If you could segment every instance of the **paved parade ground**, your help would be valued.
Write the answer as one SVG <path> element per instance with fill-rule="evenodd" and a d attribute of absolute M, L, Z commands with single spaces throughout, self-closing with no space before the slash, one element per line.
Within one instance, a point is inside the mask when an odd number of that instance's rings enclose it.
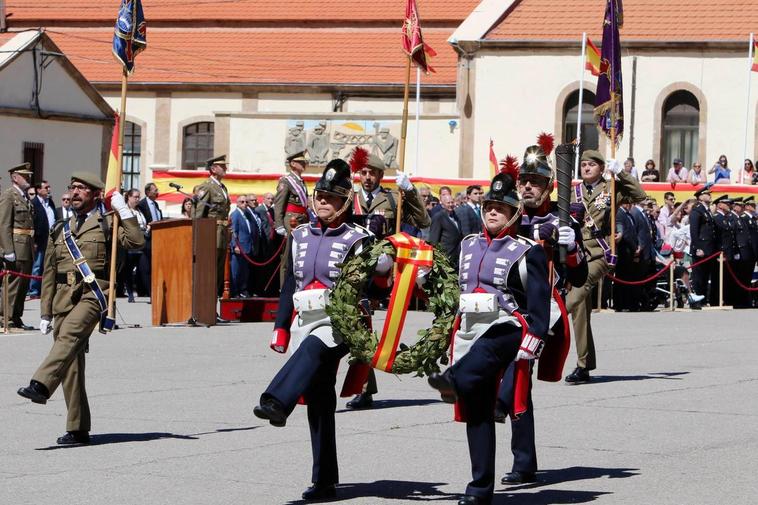
<path fill-rule="evenodd" d="M 254 404 L 285 358 L 268 350 L 271 324 L 233 324 L 207 328 L 149 328 L 149 305 L 120 303 L 121 324 L 140 324 L 140 328 L 118 330 L 105 337 L 95 332 L 87 362 L 88 390 L 93 417 L 92 446 L 69 448 L 55 447 L 55 439 L 65 432 L 65 407 L 60 389 L 44 407 L 18 397 L 15 389 L 26 384 L 48 350 L 51 339 L 36 332 L 0 335 L 0 424 L 3 436 L 0 453 L 0 504 L 298 504 L 301 492 L 309 485 L 311 458 L 305 408 L 297 407 L 284 429 L 272 427 L 251 415 Z M 537 384 L 535 390 L 539 483 L 508 488 L 496 485 L 495 504 L 755 504 L 758 491 L 755 462 L 758 451 L 758 310 L 598 314 L 593 318 L 599 366 L 590 385 Z M 338 495 L 344 503 L 359 504 L 436 502 L 455 503 L 470 476 L 464 425 L 452 421 L 452 407 L 442 403 L 424 379 L 379 374 L 379 392 L 373 411 L 344 411 L 344 400 L 338 400 L 337 430 L 341 477 Z M 510 469 L 510 426 L 498 425 L 498 477 Z M 406 330 L 426 324 L 429 316 L 412 312 Z M 37 325 L 38 303 L 27 303 L 25 321 Z M 565 371 L 573 369 L 573 348 Z"/>

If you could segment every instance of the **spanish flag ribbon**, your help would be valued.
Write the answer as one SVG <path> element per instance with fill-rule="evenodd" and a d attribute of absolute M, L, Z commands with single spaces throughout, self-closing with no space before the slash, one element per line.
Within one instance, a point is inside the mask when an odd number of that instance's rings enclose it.
<path fill-rule="evenodd" d="M 433 248 L 423 241 L 404 233 L 399 233 L 387 238 L 396 247 L 396 262 L 398 266 L 398 275 L 395 281 L 391 295 L 387 314 L 380 341 L 371 362 L 373 367 L 387 372 L 391 371 L 413 291 L 419 268 L 423 266 L 431 267 L 433 263 Z"/>

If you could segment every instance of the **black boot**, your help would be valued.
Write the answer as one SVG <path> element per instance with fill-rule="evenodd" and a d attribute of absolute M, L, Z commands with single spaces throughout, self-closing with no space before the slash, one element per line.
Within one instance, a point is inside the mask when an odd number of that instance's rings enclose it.
<path fill-rule="evenodd" d="M 488 505 L 491 503 L 491 499 L 487 499 L 485 498 L 472 495 L 465 495 L 458 500 L 458 505 Z"/>
<path fill-rule="evenodd" d="M 447 403 L 455 403 L 457 399 L 457 394 L 452 380 L 449 373 L 447 371 L 443 374 L 435 373 L 431 374 L 428 379 L 430 386 L 439 391 L 443 401 Z"/>
<path fill-rule="evenodd" d="M 261 405 L 254 407 L 254 415 L 259 418 L 269 420 L 271 425 L 277 427 L 284 427 L 286 424 L 287 415 L 279 402 L 271 398 L 266 398 L 261 400 Z"/>
<path fill-rule="evenodd" d="M 346 408 L 355 410 L 362 409 L 367 409 L 373 407 L 373 399 L 372 394 L 368 393 L 362 393 L 357 395 L 351 400 L 346 403 Z"/>
<path fill-rule="evenodd" d="M 67 433 L 57 439 L 57 444 L 62 445 L 86 445 L 90 443 L 90 439 L 88 431 L 68 431 Z"/>
<path fill-rule="evenodd" d="M 524 472 L 512 471 L 501 478 L 501 483 L 505 485 L 515 485 L 519 484 L 532 483 L 536 481 L 535 473 L 530 472 Z"/>
<path fill-rule="evenodd" d="M 35 380 L 31 380 L 29 386 L 20 388 L 17 392 L 19 395 L 30 400 L 35 403 L 41 404 L 45 404 L 50 395 L 47 387 L 43 384 Z"/>
<path fill-rule="evenodd" d="M 591 378 L 589 372 L 586 368 L 576 367 L 574 371 L 565 378 L 565 382 L 569 384 L 579 384 L 591 382 Z"/>
<path fill-rule="evenodd" d="M 306 501 L 311 501 L 331 499 L 336 496 L 336 488 L 334 484 L 323 484 L 315 483 L 314 485 L 305 490 L 302 494 L 302 499 Z"/>

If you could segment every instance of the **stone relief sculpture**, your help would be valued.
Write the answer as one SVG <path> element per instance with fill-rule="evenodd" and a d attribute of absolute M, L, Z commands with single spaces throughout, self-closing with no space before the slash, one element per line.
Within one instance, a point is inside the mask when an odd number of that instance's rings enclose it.
<path fill-rule="evenodd" d="M 307 143 L 307 150 L 309 158 L 309 163 L 314 164 L 326 164 L 329 160 L 328 156 L 330 145 L 330 141 L 329 136 L 326 132 L 327 128 L 327 124 L 325 120 L 321 120 L 310 135 L 309 135 Z"/>
<path fill-rule="evenodd" d="M 306 136 L 304 132 L 304 121 L 297 121 L 295 127 L 289 128 L 289 132 L 285 140 L 285 149 L 286 157 L 306 150 Z"/>
<path fill-rule="evenodd" d="M 377 147 L 384 162 L 385 168 L 393 168 L 397 167 L 396 161 L 398 148 L 398 139 L 390 134 L 389 128 L 384 127 L 378 130 L 380 131 L 374 137 L 374 144 Z"/>

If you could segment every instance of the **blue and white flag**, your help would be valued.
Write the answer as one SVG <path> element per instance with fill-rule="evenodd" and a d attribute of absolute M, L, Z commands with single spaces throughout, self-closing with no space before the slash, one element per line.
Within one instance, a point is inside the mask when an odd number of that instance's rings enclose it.
<path fill-rule="evenodd" d="M 140 0 L 121 0 L 121 4 L 116 22 L 113 40 L 113 54 L 122 64 L 127 74 L 132 74 L 134 67 L 134 61 L 137 55 L 146 48 L 147 42 L 146 37 L 147 25 Z"/>

